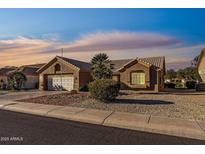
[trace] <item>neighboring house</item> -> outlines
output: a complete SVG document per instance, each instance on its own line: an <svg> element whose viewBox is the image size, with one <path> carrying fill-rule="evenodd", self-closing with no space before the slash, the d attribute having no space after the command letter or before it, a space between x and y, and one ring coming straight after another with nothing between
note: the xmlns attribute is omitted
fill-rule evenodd
<svg viewBox="0 0 205 154"><path fill-rule="evenodd" d="M203 50L202 48L201 54L200 54L197 66L200 77L201 77L201 81L204 82L205 82L205 47Z"/></svg>
<svg viewBox="0 0 205 154"><path fill-rule="evenodd" d="M205 48L203 49L201 50L203 51L201 51L197 65L198 72L200 76L201 79L201 83L198 83L196 89L198 91L205 91Z"/></svg>
<svg viewBox="0 0 205 154"><path fill-rule="evenodd" d="M38 69L44 65L46 64L34 64L32 65L25 65L21 66L14 71L18 71L21 72L26 76L27 80L25 83L23 88L26 89L37 89L38 87L39 81L39 77L37 71Z"/></svg>
<svg viewBox="0 0 205 154"><path fill-rule="evenodd" d="M134 59L116 60L109 61L112 68L113 75L113 79L121 83L121 89L134 89L151 90L160 91L164 86L165 62L165 57L151 57L149 58L138 58ZM86 62L76 60L63 57L56 56L56 57L40 68L37 72L39 75L39 89L42 90L74 90L72 89L78 90L82 86L86 85L92 80L91 75L91 64Z"/></svg>
<svg viewBox="0 0 205 154"><path fill-rule="evenodd" d="M56 56L56 57L43 66L37 71L39 74L39 89L42 90L67 90L69 91L74 89L78 91L80 87L85 85L89 83L91 80L91 73L90 75L91 66L89 63L68 58Z"/></svg>
<svg viewBox="0 0 205 154"><path fill-rule="evenodd" d="M3 67L5 68L0 68L0 89L8 87L7 86L7 77L8 73L16 69L15 67Z"/></svg>
<svg viewBox="0 0 205 154"><path fill-rule="evenodd" d="M164 84L165 66L165 57L150 57L146 58L138 58L132 59L114 60L110 61L111 66L113 73L113 79L121 83L121 89L127 89L146 90L159 91L164 88Z"/></svg>

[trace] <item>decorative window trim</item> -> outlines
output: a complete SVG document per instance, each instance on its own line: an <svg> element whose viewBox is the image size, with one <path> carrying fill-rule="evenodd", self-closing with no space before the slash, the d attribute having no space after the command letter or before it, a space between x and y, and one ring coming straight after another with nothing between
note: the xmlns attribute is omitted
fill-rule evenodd
<svg viewBox="0 0 205 154"><path fill-rule="evenodd" d="M145 85L146 83L146 76L145 71L141 70L137 71L134 71L130 73L130 84L133 85ZM132 76L135 74L137 76Z"/></svg>

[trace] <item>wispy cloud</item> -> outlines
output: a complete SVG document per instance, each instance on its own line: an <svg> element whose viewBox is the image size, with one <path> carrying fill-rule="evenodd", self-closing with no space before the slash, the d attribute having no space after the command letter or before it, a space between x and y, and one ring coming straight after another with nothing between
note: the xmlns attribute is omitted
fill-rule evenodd
<svg viewBox="0 0 205 154"><path fill-rule="evenodd" d="M54 42L50 40L39 39L29 38L20 36L16 38L8 40L0 40L0 66L9 65L20 65L26 63L30 63L34 62L34 59L39 58L44 50L49 50L54 49L59 46L58 43Z"/></svg>
<svg viewBox="0 0 205 154"><path fill-rule="evenodd" d="M122 32L117 31L113 32L100 32L88 34L81 37L79 39L69 43L63 46L67 51L75 52L88 51L102 51L109 50L109 51L113 50L138 49L149 48L166 46L175 45L181 43L178 39L168 36L158 34L154 33L147 33L127 32Z"/></svg>
<svg viewBox="0 0 205 154"><path fill-rule="evenodd" d="M181 41L176 38L170 36L153 33L124 32L115 31L113 32L99 32L87 34L82 36L77 39L70 42L63 42L59 41L59 35L54 33L52 34L46 34L39 38L24 37L20 36L16 38L12 39L0 39L0 66L11 65L20 65L32 63L39 63L46 62L54 56L60 54L60 49L64 47L64 56L78 59L88 61L98 52L106 52L110 57L110 59L118 59L139 57L156 56L166 56L167 68L177 68L187 66L190 62L193 57L192 56L198 54L201 48L205 47L205 44L195 45L188 46L183 44L183 41Z"/></svg>

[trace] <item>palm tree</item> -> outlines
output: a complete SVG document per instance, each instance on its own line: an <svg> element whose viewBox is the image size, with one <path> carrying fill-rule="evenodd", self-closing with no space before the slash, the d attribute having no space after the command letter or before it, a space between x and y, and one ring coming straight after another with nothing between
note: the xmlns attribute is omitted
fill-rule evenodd
<svg viewBox="0 0 205 154"><path fill-rule="evenodd" d="M91 74L94 80L101 79L108 79L112 77L112 73L111 68L107 54L103 53L100 53L96 55L92 58L91 63L92 67L91 65Z"/></svg>

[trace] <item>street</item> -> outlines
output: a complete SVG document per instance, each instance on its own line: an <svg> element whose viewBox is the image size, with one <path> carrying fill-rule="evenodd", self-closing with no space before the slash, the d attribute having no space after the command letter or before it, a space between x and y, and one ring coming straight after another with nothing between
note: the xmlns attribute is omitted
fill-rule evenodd
<svg viewBox="0 0 205 154"><path fill-rule="evenodd" d="M59 145L64 144L72 145L75 144L79 145L83 144L90 145L95 144L99 145L104 144L132 144L193 144L205 144L205 141L184 138L164 135L148 133L123 129L108 127L101 126L70 121L44 117L26 114L0 110L0 144L51 144L55 144Z"/></svg>

